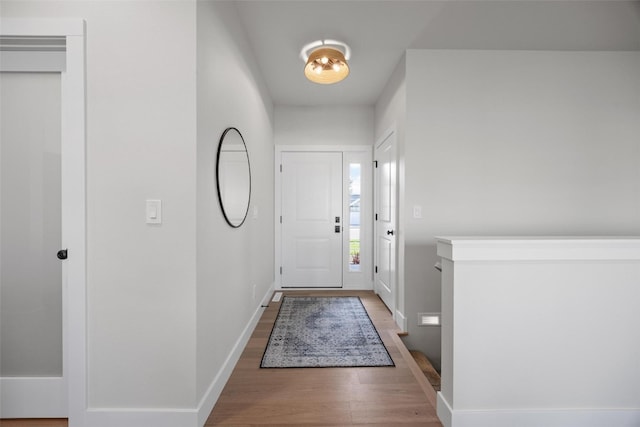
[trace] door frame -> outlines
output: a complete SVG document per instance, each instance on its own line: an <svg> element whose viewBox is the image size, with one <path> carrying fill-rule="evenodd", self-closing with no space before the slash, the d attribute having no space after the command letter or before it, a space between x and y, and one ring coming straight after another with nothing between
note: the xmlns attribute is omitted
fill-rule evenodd
<svg viewBox="0 0 640 427"><path fill-rule="evenodd" d="M16 36L64 36L66 40L66 69L61 74L61 148L62 248L69 248L69 258L62 263L62 324L63 377L46 378L0 378L0 397L5 405L2 416L21 417L68 417L70 427L84 426L87 405L87 394L86 279L86 136L85 23L82 19L57 19L1 18L0 23L0 34ZM7 408L12 408L16 412L7 413Z"/></svg>
<svg viewBox="0 0 640 427"><path fill-rule="evenodd" d="M282 186L280 169L282 152L339 152L343 154L343 171L345 159L350 159L349 153L363 153L366 157L369 167L371 184L367 190L370 200L369 215L367 220L367 235L365 241L372 242L373 236L373 223L372 219L373 199L373 176L371 170L373 147L368 145L276 145L274 152L274 185L275 189L274 196L274 228L275 232L274 241L275 250L274 263L274 289L283 290L280 269L282 262L282 229L280 219L282 212ZM368 290L373 289L373 247L372 243L369 251L371 260L363 269L364 284L360 286L345 283L344 271L345 267L343 258L343 286L339 288L325 288L329 290L336 289ZM303 290L307 288L285 288L288 289ZM316 291L323 288L310 288Z"/></svg>
<svg viewBox="0 0 640 427"><path fill-rule="evenodd" d="M394 149L396 165L395 170L395 248L394 252L395 260L394 292L393 299L393 307L389 307L393 318L402 331L407 331L407 320L404 314L404 280L403 265L401 261L403 255L404 239L403 228L401 218L401 202L403 197L401 193L402 188L401 181L401 163L399 160L399 152L397 127L394 125L385 130L375 142L373 154L376 162L376 149L389 138L394 137ZM377 206L378 188L379 185L377 172L374 171L374 188L373 192L374 202L374 210ZM377 235L377 224L374 222L374 262L376 262L378 254ZM377 294L376 279L374 275L374 290Z"/></svg>

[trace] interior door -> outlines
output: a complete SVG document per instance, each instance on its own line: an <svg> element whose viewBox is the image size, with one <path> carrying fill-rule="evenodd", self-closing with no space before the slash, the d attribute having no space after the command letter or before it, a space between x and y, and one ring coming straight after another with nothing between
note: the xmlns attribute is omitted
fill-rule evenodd
<svg viewBox="0 0 640 427"><path fill-rule="evenodd" d="M29 407L22 399L27 399L37 407L33 411L26 409L26 415L35 417L44 416L55 417L66 416L66 396L63 367L63 274L61 260L56 257L62 242L61 162L61 73L45 73L1 72L0 77L1 113L0 150L0 241L0 375L3 381L3 395L11 416L17 405ZM45 386L38 386L24 396L10 392L12 384L30 384L40 378ZM31 390L25 385L20 389Z"/></svg>
<svg viewBox="0 0 640 427"><path fill-rule="evenodd" d="M342 246L343 219L342 194L342 152L283 152L281 160L282 216L281 220L282 248L281 287L342 287L342 269L343 265Z"/></svg>
<svg viewBox="0 0 640 427"><path fill-rule="evenodd" d="M374 284L375 290L395 317L396 279L396 190L396 158L395 133L391 133L376 148L375 153L376 161L375 176L376 180L375 197L376 202L375 211L375 255Z"/></svg>

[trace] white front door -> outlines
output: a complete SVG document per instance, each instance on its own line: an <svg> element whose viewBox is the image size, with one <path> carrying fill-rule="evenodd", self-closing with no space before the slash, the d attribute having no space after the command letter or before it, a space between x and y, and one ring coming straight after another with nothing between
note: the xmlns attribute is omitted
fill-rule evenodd
<svg viewBox="0 0 640 427"><path fill-rule="evenodd" d="M396 161L395 133L391 133L376 147L375 154L376 161L375 176L376 180L375 233L375 256L374 283L375 290L395 317L396 279Z"/></svg>
<svg viewBox="0 0 640 427"><path fill-rule="evenodd" d="M283 152L281 157L282 215L281 221L282 243L281 271L282 279L282 287L342 287L343 256L342 251L343 214L342 195L342 153L338 152L315 153L309 152Z"/></svg>

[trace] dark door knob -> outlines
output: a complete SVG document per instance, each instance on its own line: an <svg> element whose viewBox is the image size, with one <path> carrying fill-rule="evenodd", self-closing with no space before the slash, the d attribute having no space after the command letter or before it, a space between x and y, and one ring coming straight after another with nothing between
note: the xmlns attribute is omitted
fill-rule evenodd
<svg viewBox="0 0 640 427"><path fill-rule="evenodd" d="M394 231L392 230L387 230L386 234L389 235L394 235Z"/></svg>
<svg viewBox="0 0 640 427"><path fill-rule="evenodd" d="M57 258L61 260L63 260L67 259L68 255L68 253L67 249L62 249L57 252Z"/></svg>

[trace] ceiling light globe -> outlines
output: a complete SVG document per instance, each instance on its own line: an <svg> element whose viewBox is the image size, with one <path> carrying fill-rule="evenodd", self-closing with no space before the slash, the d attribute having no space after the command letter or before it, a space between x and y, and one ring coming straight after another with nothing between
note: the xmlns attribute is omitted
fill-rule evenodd
<svg viewBox="0 0 640 427"><path fill-rule="evenodd" d="M331 84L339 82L348 76L349 72L349 67L344 55L340 50L330 47L324 46L315 50L310 54L305 67L305 75L311 82L322 84ZM323 62L326 57L327 61Z"/></svg>

